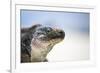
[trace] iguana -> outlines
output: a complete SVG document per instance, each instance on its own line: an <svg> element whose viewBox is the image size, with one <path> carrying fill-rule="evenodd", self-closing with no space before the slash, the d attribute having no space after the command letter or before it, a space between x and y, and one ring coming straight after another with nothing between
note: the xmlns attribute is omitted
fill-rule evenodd
<svg viewBox="0 0 100 73"><path fill-rule="evenodd" d="M51 50L52 50L53 46L60 42L64 39L65 35L65 32L63 30L47 26L41 25L42 24L37 24L35 25L34 25L30 27L25 28L21 28L21 61L22 63L29 62L47 62L48 60L47 61L46 57Z"/></svg>

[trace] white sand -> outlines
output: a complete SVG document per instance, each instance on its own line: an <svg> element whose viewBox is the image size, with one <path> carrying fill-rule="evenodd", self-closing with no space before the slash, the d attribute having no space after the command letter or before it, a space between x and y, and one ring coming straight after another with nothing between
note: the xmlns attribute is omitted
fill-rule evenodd
<svg viewBox="0 0 100 73"><path fill-rule="evenodd" d="M81 60L85 60L89 59L89 36L85 33L81 33L71 32L67 34L64 40L60 43L54 46L54 47L50 53L49 53L47 57L50 62L61 61L70 61Z"/></svg>

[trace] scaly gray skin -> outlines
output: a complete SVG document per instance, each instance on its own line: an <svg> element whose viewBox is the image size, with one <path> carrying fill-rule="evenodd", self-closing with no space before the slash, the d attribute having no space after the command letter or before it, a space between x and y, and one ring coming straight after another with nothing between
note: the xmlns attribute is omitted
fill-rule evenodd
<svg viewBox="0 0 100 73"><path fill-rule="evenodd" d="M21 60L22 64L24 62L43 62L47 61L46 57L49 52L50 52L54 45L60 42L64 39L65 34L63 30L58 29L50 27L43 26L43 25L38 24L36 25L35 25L29 28L22 28L21 31Z"/></svg>

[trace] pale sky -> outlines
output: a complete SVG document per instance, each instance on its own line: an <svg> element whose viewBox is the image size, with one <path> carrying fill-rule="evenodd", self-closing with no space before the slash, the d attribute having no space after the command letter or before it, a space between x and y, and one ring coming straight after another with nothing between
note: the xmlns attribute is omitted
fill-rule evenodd
<svg viewBox="0 0 100 73"><path fill-rule="evenodd" d="M89 31L89 13L85 13L73 12L57 12L51 11L53 12L49 11L41 11L27 10L21 10L21 26L24 27L31 26L33 24L40 24L52 26L56 26L61 28L65 30L66 32L68 30L80 32L84 32L88 33Z"/></svg>

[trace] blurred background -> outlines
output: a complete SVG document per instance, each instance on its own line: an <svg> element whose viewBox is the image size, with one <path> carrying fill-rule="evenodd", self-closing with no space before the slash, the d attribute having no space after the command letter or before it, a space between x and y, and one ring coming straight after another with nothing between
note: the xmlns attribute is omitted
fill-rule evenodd
<svg viewBox="0 0 100 73"><path fill-rule="evenodd" d="M56 11L58 12L50 11L42 11L26 10L21 10L21 15L20 13L21 21L21 27L29 27L35 24L41 24L47 26L59 28L64 30L65 32L65 39L60 43L54 46L52 50L50 52L47 57L50 62L63 61L71 61L88 60L89 58L89 27L90 21L89 17L90 17L89 13L71 12L64 12Z"/></svg>

